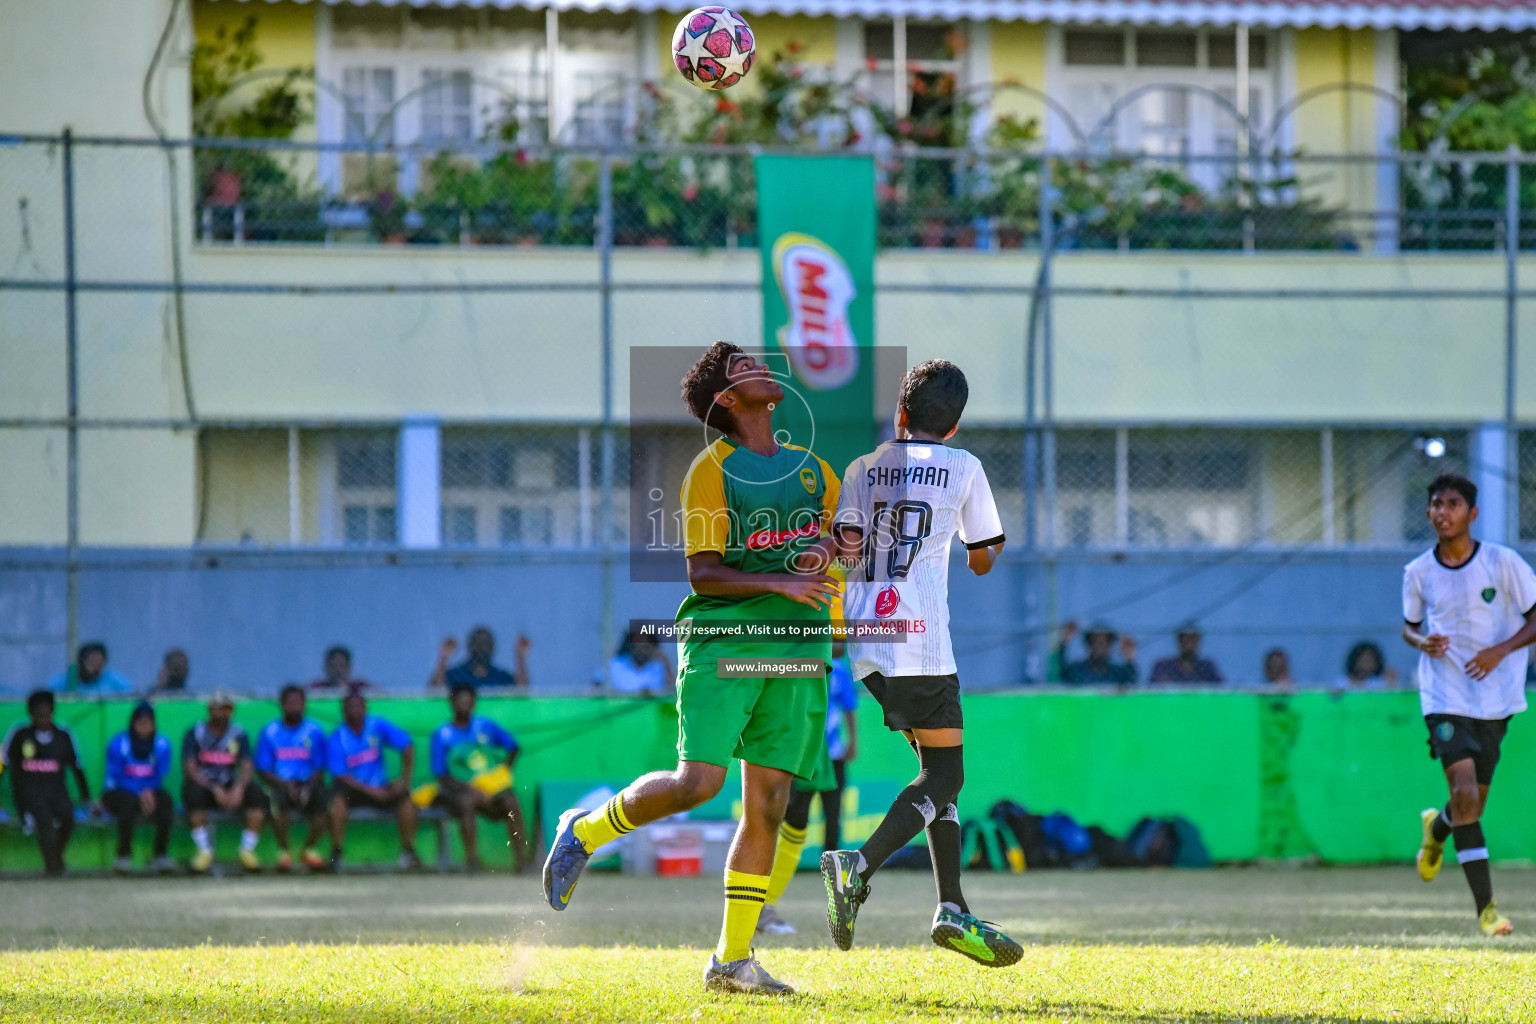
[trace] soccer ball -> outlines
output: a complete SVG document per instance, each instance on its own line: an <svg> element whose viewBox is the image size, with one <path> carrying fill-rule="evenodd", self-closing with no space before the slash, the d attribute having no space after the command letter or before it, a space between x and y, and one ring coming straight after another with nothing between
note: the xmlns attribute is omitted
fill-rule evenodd
<svg viewBox="0 0 1536 1024"><path fill-rule="evenodd" d="M741 81L751 68L755 55L755 40L751 29L739 14L720 6L705 6L692 11L681 19L674 34L673 45L675 64L685 79L701 89L724 90Z"/></svg>

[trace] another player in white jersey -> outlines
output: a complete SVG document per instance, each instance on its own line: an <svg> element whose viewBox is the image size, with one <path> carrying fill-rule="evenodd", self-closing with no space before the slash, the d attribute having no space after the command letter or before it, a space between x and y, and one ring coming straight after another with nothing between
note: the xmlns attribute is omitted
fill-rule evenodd
<svg viewBox="0 0 1536 1024"><path fill-rule="evenodd" d="M906 736L919 760L919 774L898 796L880 825L859 850L827 851L820 860L829 898L828 920L834 941L843 950L851 948L856 911L869 895L869 879L892 854L926 830L939 896L930 936L942 948L953 949L986 966L1007 967L1022 956L1020 944L971 914L960 888L961 831L956 804L963 783L962 720L957 673L948 627L947 585L951 540L957 535L966 546L969 568L979 576L989 572L1004 544L1003 531L984 470L973 454L944 446L956 430L968 396L967 380L955 364L935 359L911 369L901 380L895 439L849 465L834 525L845 567L844 617L849 623L889 623L904 631L904 642L851 639L853 672L881 705L887 727Z"/></svg>
<svg viewBox="0 0 1536 1024"><path fill-rule="evenodd" d="M1428 518L1437 535L1437 544L1405 567L1403 585L1404 640L1421 652L1416 672L1432 757L1441 760L1451 796L1446 808L1422 811L1423 843L1418 855L1419 874L1426 882L1438 875L1446 837L1455 837L1457 854L1473 896L1482 932L1490 936L1506 936L1514 930L1493 901L1486 843L1480 822L1510 716L1526 710L1525 685L1529 653L1526 647L1536 639L1536 573L1515 551L1497 544L1472 540L1469 530L1478 517L1476 485L1459 476L1442 475L1428 487Z"/></svg>

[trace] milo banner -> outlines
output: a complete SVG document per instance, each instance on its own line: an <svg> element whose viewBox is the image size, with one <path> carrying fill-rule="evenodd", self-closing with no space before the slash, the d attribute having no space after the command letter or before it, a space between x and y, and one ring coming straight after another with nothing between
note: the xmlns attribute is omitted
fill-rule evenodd
<svg viewBox="0 0 1536 1024"><path fill-rule="evenodd" d="M809 157L766 155L755 158L758 205L758 234L763 263L764 348L787 393L784 406L773 418L781 438L810 448L841 474L852 460L873 449L876 440L873 296L876 217L873 161L865 157Z"/></svg>

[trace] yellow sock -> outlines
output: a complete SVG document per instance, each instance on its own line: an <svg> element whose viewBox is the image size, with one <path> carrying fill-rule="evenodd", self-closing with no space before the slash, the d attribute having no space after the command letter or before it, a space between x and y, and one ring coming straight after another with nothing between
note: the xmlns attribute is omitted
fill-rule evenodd
<svg viewBox="0 0 1536 1024"><path fill-rule="evenodd" d="M772 870L766 900L767 904L776 904L783 894L798 868L802 850L806 841L806 830L794 828L790 825L781 823L779 830Z"/></svg>
<svg viewBox="0 0 1536 1024"><path fill-rule="evenodd" d="M721 935L716 954L721 963L747 958L751 952L751 943L770 882L770 876L751 874L727 868L725 876L725 912Z"/></svg>
<svg viewBox="0 0 1536 1024"><path fill-rule="evenodd" d="M625 816L622 804L622 793L615 795L601 807L575 823L572 829L589 854L611 841L632 831L634 827Z"/></svg>

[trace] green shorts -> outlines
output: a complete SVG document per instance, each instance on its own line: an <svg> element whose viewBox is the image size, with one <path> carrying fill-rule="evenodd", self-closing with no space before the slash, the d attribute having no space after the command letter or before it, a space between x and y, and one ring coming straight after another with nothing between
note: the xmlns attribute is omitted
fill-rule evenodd
<svg viewBox="0 0 1536 1024"><path fill-rule="evenodd" d="M796 790L804 792L826 792L838 789L837 779L834 766L829 754L823 733L821 744L821 751L814 774L807 780L797 779L793 785Z"/></svg>
<svg viewBox="0 0 1536 1024"><path fill-rule="evenodd" d="M680 659L677 704L679 716L678 759L727 766L733 760L783 770L805 780L814 777L825 752L827 685L825 678L763 678L719 679L715 670L715 656L713 651L692 661L685 655Z"/></svg>

